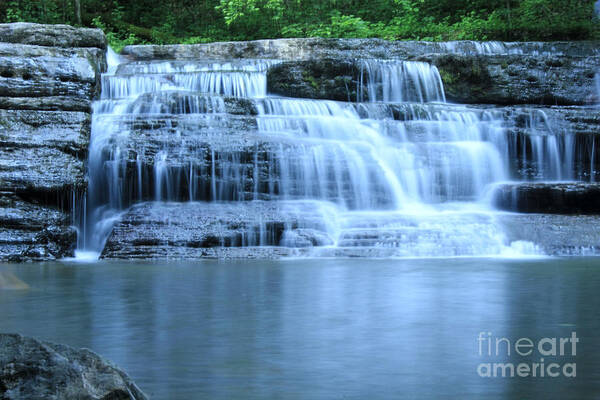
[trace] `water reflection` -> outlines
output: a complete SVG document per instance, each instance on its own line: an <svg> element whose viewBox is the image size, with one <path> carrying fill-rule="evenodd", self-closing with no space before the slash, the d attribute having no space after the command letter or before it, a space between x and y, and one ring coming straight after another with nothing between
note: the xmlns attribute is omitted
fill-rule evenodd
<svg viewBox="0 0 600 400"><path fill-rule="evenodd" d="M11 266L0 266L0 273L12 274L31 286L30 290L0 290L0 331L15 332L92 349L125 368L144 390L155 398L189 399L272 398L298 399L329 398L365 399L429 398L546 398L559 395L560 399L585 399L600 391L600 376L597 311L600 307L598 260L491 261L454 259L385 261L337 260L266 262L208 262L196 264L130 264L104 263L85 265L54 264ZM575 329L581 340L577 356L577 379L542 379L538 378L484 379L477 376L477 365L485 361L478 354L478 333L491 331L497 337L517 338L566 337Z"/></svg>

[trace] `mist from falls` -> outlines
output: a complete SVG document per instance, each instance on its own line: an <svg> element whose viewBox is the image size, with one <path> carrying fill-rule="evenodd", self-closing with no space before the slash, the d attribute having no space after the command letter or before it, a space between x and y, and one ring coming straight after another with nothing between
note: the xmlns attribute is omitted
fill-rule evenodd
<svg viewBox="0 0 600 400"><path fill-rule="evenodd" d="M138 203L168 204L184 213L188 206L210 203L210 212L222 216L225 227L229 215L243 214L249 222L235 239L223 236L215 246L280 246L288 248L311 248L310 256L431 257L524 255L538 253L534 243L508 242L488 196L492 185L512 180L545 181L579 179L587 173L593 181L594 172L574 167L575 140L543 111L532 108L518 122L508 121L502 109L468 107L446 103L443 85L437 68L426 63L391 60L364 60L358 91L361 102L355 103L275 97L267 93L267 69L279 61L265 60L121 62L114 53L109 55L109 70L102 78L102 97L94 106L89 162L89 187L80 218L79 252L100 253L114 225L129 208Z"/></svg>

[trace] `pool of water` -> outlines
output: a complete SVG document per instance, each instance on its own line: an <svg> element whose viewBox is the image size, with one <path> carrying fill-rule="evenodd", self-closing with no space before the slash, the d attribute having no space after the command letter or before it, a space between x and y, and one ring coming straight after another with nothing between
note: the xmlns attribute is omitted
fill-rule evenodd
<svg viewBox="0 0 600 400"><path fill-rule="evenodd" d="M0 332L14 332L94 350L123 368L147 394L157 399L389 399L476 398L497 399L536 398L585 399L600 396L600 259L580 259L506 260L474 259L388 260L209 261L198 263L58 263L19 265L0 265L0 273L19 278L31 287L25 290L0 290ZM480 377L486 363L540 363L541 356L537 349L529 356L519 356L513 346L518 339L568 338L576 331L576 355L572 355L572 342L565 345L565 355L543 357L546 366L556 361L562 374L557 377ZM565 364L576 364L576 377L566 377L561 371ZM508 356L506 341L500 341L498 356L493 339L507 338L513 349ZM493 342L491 356L486 344Z"/></svg>

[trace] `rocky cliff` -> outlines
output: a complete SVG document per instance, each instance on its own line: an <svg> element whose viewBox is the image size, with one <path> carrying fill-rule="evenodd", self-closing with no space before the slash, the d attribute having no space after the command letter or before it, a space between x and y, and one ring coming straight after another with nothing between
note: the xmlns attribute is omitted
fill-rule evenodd
<svg viewBox="0 0 600 400"><path fill-rule="evenodd" d="M22 261L29 260L49 260L73 255L77 232L71 227L74 199L86 191L85 169L91 126L91 102L100 92L100 74L106 67L105 54L107 43L101 30L77 28L61 25L18 24L0 24L0 260Z"/></svg>

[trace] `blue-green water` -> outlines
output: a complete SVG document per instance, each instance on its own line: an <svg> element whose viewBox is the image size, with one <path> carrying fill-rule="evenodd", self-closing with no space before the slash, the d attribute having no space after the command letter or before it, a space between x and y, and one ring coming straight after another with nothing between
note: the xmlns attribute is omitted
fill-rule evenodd
<svg viewBox="0 0 600 400"><path fill-rule="evenodd" d="M88 347L124 368L145 392L157 399L471 399L588 399L600 398L600 259L551 259L527 261L517 260L440 259L436 260L319 260L176 263L128 263L0 265L0 273L12 273L32 287L28 290L0 290L0 331L21 333L78 347ZM479 355L478 337L481 331L512 340L569 337L574 330L579 340L576 356L546 357L546 363L576 363L576 378L481 378L477 372L478 364L490 362L539 362L539 354L531 357Z"/></svg>

